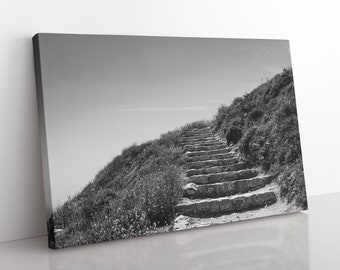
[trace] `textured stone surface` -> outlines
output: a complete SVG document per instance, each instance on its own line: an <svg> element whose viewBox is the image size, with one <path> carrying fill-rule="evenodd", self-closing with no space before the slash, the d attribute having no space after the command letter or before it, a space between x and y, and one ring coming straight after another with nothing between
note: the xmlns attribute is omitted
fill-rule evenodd
<svg viewBox="0 0 340 270"><path fill-rule="evenodd" d="M199 216L204 217L211 216L215 216L222 213L225 214L236 212L241 212L247 210L256 209L270 205L276 202L277 198L274 192L265 192L263 193L253 194L246 196L227 197L223 197L214 199L205 199L197 201L194 200L177 205L177 209L178 213L189 216Z"/></svg>
<svg viewBox="0 0 340 270"><path fill-rule="evenodd" d="M254 169L247 169L245 162L240 162L238 146L228 147L226 143L213 134L209 128L203 129L195 129L186 133L181 144L186 154L187 166L187 183L183 188L183 197L180 203L176 207L178 214L187 216L198 219L206 217L215 217L261 208L276 202L276 191L270 188L272 177L267 175L258 175L258 171ZM182 223L186 226L187 219L183 216L179 216L183 218L176 223Z"/></svg>
<svg viewBox="0 0 340 270"><path fill-rule="evenodd" d="M198 151L190 152L192 151L187 152L187 156L190 157L203 156L215 154L222 154L227 153L231 150L227 148L223 148L223 149L210 150L206 151Z"/></svg>
<svg viewBox="0 0 340 270"><path fill-rule="evenodd" d="M204 143L209 143L213 142L222 143L217 138L213 136L210 136L205 138L201 137L196 137L186 138L182 140L182 143L184 143L188 145L194 145Z"/></svg>
<svg viewBox="0 0 340 270"><path fill-rule="evenodd" d="M216 142L220 142L213 136L209 136L211 137L203 138L186 138L182 140L181 144L196 144L203 143Z"/></svg>
<svg viewBox="0 0 340 270"><path fill-rule="evenodd" d="M211 184L199 185L191 183L187 185L183 188L183 196L185 197L194 199L199 198L215 198L228 196L240 193L244 193L258 189L263 187L271 182L272 178L271 176L262 176L241 180Z"/></svg>
<svg viewBox="0 0 340 270"><path fill-rule="evenodd" d="M235 171L242 170L246 169L246 165L244 162L240 162L238 163L237 163L229 165L217 166L204 168L198 169L191 169L187 171L187 175L188 177L191 176L204 174L221 173L219 172Z"/></svg>
<svg viewBox="0 0 340 270"><path fill-rule="evenodd" d="M203 146L211 146L220 145L221 143L221 142L214 140L209 140L209 141L193 142L184 142L180 144L185 148L183 149L185 149L189 147Z"/></svg>
<svg viewBox="0 0 340 270"><path fill-rule="evenodd" d="M203 161L207 160L226 159L235 157L235 153L231 152L227 153L217 154L204 155L192 157L188 157L187 160L189 162Z"/></svg>
<svg viewBox="0 0 340 270"><path fill-rule="evenodd" d="M188 183L190 184L186 184L183 188L183 196L191 198L192 196L193 198L197 197L198 191L198 185L197 185L193 183Z"/></svg>
<svg viewBox="0 0 340 270"><path fill-rule="evenodd" d="M238 159L236 158L228 158L230 159L226 159L208 160L203 161L189 162L188 164L188 168L191 169L197 169L211 167L227 165L230 165L238 163Z"/></svg>
<svg viewBox="0 0 340 270"><path fill-rule="evenodd" d="M188 145L184 146L184 151L191 151L189 152L198 151L205 151L221 149L225 149L227 146L227 144L225 143L216 143L218 144L209 145L205 145L201 144L197 145Z"/></svg>
<svg viewBox="0 0 340 270"><path fill-rule="evenodd" d="M192 140L201 140L212 139L216 139L216 137L215 136L211 134L204 135L198 134L194 134L196 135L188 135L183 138L185 140L183 141Z"/></svg>
<svg viewBox="0 0 340 270"><path fill-rule="evenodd" d="M231 181L249 178L256 176L259 173L255 170L251 169L245 169L247 170L234 171L218 173L202 175L192 176L189 177L189 181L193 183L200 184L204 184L217 183Z"/></svg>

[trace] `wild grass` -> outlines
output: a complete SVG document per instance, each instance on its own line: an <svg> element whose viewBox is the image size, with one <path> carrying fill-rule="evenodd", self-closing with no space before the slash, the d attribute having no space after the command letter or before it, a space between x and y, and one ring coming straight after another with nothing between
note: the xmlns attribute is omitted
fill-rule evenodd
<svg viewBox="0 0 340 270"><path fill-rule="evenodd" d="M50 222L54 229L62 229L62 231L51 238L51 247L57 248L94 243L111 240L152 234L160 228L171 228L175 213L174 207L182 197L182 181L186 164L180 143L182 139L181 134L190 127L201 127L205 125L201 123L192 123L180 129L163 134L159 139L143 143L139 145L133 145L123 150L121 154L108 163L79 194L71 198L53 212L53 217Z"/></svg>
<svg viewBox="0 0 340 270"><path fill-rule="evenodd" d="M212 122L208 120L199 120L201 121L197 121L190 123L189 123L182 127L181 129L183 132L194 129L200 129L208 127L212 125Z"/></svg>
<svg viewBox="0 0 340 270"><path fill-rule="evenodd" d="M278 175L277 179L281 187L281 196L303 208L307 208L306 193L304 183L304 179L300 141L293 77L291 69L284 69L282 72L244 96L235 98L230 106L222 105L214 118L213 125L216 131L220 131L227 140L228 144L238 144L242 157L250 167L261 167L263 171Z"/></svg>

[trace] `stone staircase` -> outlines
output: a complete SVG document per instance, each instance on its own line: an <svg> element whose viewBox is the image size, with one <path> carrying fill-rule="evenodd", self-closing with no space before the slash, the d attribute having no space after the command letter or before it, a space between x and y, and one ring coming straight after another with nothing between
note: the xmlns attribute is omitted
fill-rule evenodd
<svg viewBox="0 0 340 270"><path fill-rule="evenodd" d="M213 218L234 213L249 211L266 207L277 202L277 190L270 184L274 178L270 175L265 175L261 174L255 169L247 168L245 163L240 161L238 149L230 147L216 135L209 128L193 129L184 133L182 146L187 156L188 165L188 169L186 173L187 178L187 182L183 188L183 198L176 207L178 213L183 216L198 218Z"/></svg>

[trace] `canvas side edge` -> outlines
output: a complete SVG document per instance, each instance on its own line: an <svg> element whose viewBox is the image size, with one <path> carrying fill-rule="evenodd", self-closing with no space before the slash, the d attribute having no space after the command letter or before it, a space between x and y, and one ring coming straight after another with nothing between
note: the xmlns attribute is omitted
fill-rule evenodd
<svg viewBox="0 0 340 270"><path fill-rule="evenodd" d="M294 72L292 60L291 51L290 41L288 40L287 40L289 51L289 56L291 65L293 80L294 87L295 105L297 109L296 115L297 114L298 132L299 136L300 144L301 157L303 170L304 183L305 189L306 203L306 207L300 211L307 211L308 209L308 197L306 183L305 170L303 158L303 149L301 140L300 123L300 119L298 115L299 115L298 104L296 94L295 82L294 77Z"/></svg>
<svg viewBox="0 0 340 270"><path fill-rule="evenodd" d="M47 223L48 241L48 246L51 248L55 248L54 223L52 213L52 203L51 190L48 159L47 140L46 130L45 115L44 102L43 93L42 72L41 68L40 41L39 34L37 34L32 38L33 44L34 62L36 89L38 109L39 126L41 149L42 161L43 175L44 189L46 216Z"/></svg>

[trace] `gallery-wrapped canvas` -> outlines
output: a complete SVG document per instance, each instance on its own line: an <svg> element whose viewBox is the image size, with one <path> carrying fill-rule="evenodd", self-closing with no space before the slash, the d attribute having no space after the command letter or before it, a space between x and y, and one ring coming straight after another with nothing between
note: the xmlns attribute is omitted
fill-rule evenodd
<svg viewBox="0 0 340 270"><path fill-rule="evenodd" d="M53 34L37 34L33 39L43 163L49 244L50 248L60 248L188 229L286 213L307 209L307 204L292 67L288 40L278 40L125 36Z"/></svg>

